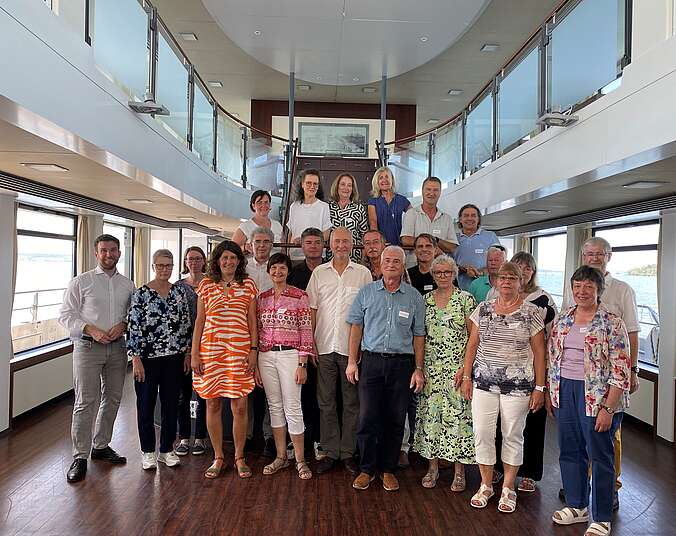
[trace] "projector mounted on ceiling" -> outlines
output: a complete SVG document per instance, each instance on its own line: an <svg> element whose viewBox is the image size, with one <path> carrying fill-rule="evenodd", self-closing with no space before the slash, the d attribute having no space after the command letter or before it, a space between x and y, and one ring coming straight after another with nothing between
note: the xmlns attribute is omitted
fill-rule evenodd
<svg viewBox="0 0 676 536"><path fill-rule="evenodd" d="M128 101L128 106L137 113L142 114L147 114L169 116L170 112L167 108L162 105L155 102L151 94L146 93L143 102L133 101Z"/></svg>
<svg viewBox="0 0 676 536"><path fill-rule="evenodd" d="M576 115L570 115L570 113L556 112L549 112L537 119L536 123L541 124L547 127L551 127L555 126L560 127L565 127L570 125L578 121L579 117Z"/></svg>

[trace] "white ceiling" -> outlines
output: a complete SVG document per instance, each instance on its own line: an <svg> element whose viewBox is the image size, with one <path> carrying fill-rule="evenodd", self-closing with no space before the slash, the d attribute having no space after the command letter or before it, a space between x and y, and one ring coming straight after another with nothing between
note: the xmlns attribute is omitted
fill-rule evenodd
<svg viewBox="0 0 676 536"><path fill-rule="evenodd" d="M390 78L407 72L427 62L448 48L470 27L491 0L373 0L366 2L359 0L213 0L203 0L204 5L225 34L244 51L262 63L284 74L295 72L297 79L339 86L378 82L384 75Z"/></svg>

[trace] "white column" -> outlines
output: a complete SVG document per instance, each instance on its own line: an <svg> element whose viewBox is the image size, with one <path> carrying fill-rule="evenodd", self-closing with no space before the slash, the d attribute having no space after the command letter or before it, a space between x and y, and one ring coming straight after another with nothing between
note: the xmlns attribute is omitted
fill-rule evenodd
<svg viewBox="0 0 676 536"><path fill-rule="evenodd" d="M0 309L0 432L9 427L9 407L10 403L9 394L9 376L10 361L13 355L11 336L11 305L13 298L13 264L15 256L15 206L16 194L0 190L0 249L2 253L0 257L0 274L4 274L0 279L0 301L3 305Z"/></svg>
<svg viewBox="0 0 676 536"><path fill-rule="evenodd" d="M632 58L637 58L657 45L674 35L674 18L675 0L643 0L633 2L632 35Z"/></svg>
<svg viewBox="0 0 676 536"><path fill-rule="evenodd" d="M658 401L657 432L660 437L670 441L674 441L674 379L676 375L676 322L676 279L674 275L676 271L676 210L662 211L661 218L662 229L661 236L661 247L659 291L659 306L660 326L659 349L659 378Z"/></svg>

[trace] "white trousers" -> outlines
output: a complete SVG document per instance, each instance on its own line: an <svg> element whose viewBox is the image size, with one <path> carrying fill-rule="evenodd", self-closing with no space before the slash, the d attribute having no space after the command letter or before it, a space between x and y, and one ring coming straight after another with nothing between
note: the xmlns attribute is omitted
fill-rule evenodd
<svg viewBox="0 0 676 536"><path fill-rule="evenodd" d="M472 413L477 463L484 465L494 465L496 461L496 451L495 444L497 420L500 414L502 436L503 438L502 445L501 460L509 465L520 466L523 461L523 432L528 411L530 397L511 396L486 391L474 388L472 399Z"/></svg>
<svg viewBox="0 0 676 536"><path fill-rule="evenodd" d="M258 363L269 408L271 427L276 428L288 425L288 433L295 435L302 434L305 430L301 406L301 385L297 384L295 378L299 359L298 350L286 350L282 351L272 351L260 353Z"/></svg>

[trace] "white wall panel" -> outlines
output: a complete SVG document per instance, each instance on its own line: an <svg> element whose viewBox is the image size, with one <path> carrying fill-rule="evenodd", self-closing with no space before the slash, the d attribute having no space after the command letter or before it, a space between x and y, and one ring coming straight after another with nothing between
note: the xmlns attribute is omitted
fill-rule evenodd
<svg viewBox="0 0 676 536"><path fill-rule="evenodd" d="M14 373L13 396L13 418L64 393L73 388L72 363L72 353L19 371Z"/></svg>

